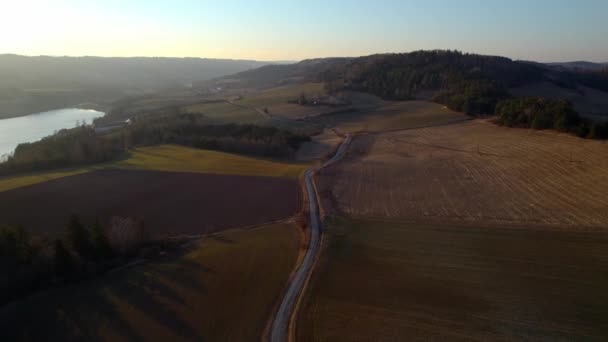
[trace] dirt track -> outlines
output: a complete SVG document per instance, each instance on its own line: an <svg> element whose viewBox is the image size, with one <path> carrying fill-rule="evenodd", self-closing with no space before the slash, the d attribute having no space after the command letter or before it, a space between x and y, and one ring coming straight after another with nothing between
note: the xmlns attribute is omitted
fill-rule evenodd
<svg viewBox="0 0 608 342"><path fill-rule="evenodd" d="M230 228L279 220L294 215L301 207L301 195L297 180L281 178L169 172L122 170L101 170L7 191L0 193L0 224L20 224L33 233L53 235L62 231L70 213L78 213L89 225L97 218L103 223L113 216L143 217L147 230L153 234L198 234Z"/></svg>

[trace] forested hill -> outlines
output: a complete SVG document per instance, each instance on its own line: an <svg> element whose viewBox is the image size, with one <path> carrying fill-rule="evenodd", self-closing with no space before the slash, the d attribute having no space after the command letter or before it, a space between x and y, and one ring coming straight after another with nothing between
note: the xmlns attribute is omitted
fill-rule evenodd
<svg viewBox="0 0 608 342"><path fill-rule="evenodd" d="M512 89L547 83L551 84L553 93L545 94L529 92L528 96L541 96L559 100L561 90L584 96L585 88L589 88L604 92L608 91L608 75L601 72L584 72L561 70L539 63L516 61L501 57L466 54L455 51L418 51L413 53L376 55L353 59L340 65L336 65L318 74L321 80L339 86L343 81L343 87L372 93L385 98L400 100L414 98L425 98L444 104L453 109L475 115L494 114L496 103L511 96ZM567 100L584 102L588 100L571 96ZM595 109L602 104L593 103ZM604 113L608 113L608 108L604 108Z"/></svg>
<svg viewBox="0 0 608 342"><path fill-rule="evenodd" d="M525 96L550 98L555 100L566 99L574 103L575 108L582 114L597 115L608 114L608 105L602 98L604 94L608 96L608 73L600 71L585 71L571 70L533 62L516 61L503 57L467 54L456 51L435 50L395 54L381 54L355 58L336 58L307 60L292 65L268 66L244 72L224 78L219 81L252 85L270 86L302 81L317 81L326 82L329 90L351 89L371 93L387 99L402 100L418 98L431 100L444 104L453 109L475 115L494 114L497 103L512 96L514 90L523 92Z"/></svg>
<svg viewBox="0 0 608 342"><path fill-rule="evenodd" d="M32 57L6 54L0 56L0 118L27 114L90 102L99 103L114 101L124 96L159 91L187 86L194 82L215 78L259 67L269 63L246 60L233 60L190 58L114 58L92 57L54 57L42 56Z"/></svg>

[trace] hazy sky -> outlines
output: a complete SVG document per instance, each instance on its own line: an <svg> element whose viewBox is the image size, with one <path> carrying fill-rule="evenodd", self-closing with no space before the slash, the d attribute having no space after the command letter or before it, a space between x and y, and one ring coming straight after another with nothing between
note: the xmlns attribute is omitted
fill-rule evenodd
<svg viewBox="0 0 608 342"><path fill-rule="evenodd" d="M195 0L191 1L119 0L37 0L1 0L0 5L0 52L34 55L159 56L229 58L267 60L297 60L314 57L365 55L380 52L405 52L420 49L456 49L464 51L508 56L512 58L545 61L588 60L608 62L608 0L446 0L344 1L318 0L296 1L283 0L217 1Z"/></svg>

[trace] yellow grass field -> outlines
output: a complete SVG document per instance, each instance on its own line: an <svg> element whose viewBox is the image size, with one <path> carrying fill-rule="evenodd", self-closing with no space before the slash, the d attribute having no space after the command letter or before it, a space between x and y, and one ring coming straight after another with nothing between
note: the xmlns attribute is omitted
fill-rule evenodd
<svg viewBox="0 0 608 342"><path fill-rule="evenodd" d="M217 124L235 123L244 124L267 124L268 119L253 109L236 106L227 102L221 102L219 103L199 104L188 106L183 108L184 112L202 113L211 122Z"/></svg>
<svg viewBox="0 0 608 342"><path fill-rule="evenodd" d="M326 199L323 205L332 207L339 212L359 217L377 217L438 222L466 223L475 222L518 225L540 225L566 229L605 229L608 224L608 145L604 142L579 139L569 135L554 132L504 128L485 121L476 120L457 124L356 137L344 161L318 173L319 189Z"/></svg>
<svg viewBox="0 0 608 342"><path fill-rule="evenodd" d="M174 145L164 145L160 146L138 148L133 151L130 158L112 165L121 168L134 168L151 170L195 172L237 175L263 176L297 178L305 169L307 165L273 161L227 153L186 147Z"/></svg>
<svg viewBox="0 0 608 342"><path fill-rule="evenodd" d="M340 218L325 224L322 254L298 316L296 331L298 341L407 341L414 340L437 341L545 341L599 341L608 339L608 272L608 233L546 231L505 229L488 225L468 226L386 222L367 220L351 220Z"/></svg>
<svg viewBox="0 0 608 342"><path fill-rule="evenodd" d="M56 171L41 172L0 178L0 191L4 191L82 173L105 168L130 168L164 171L212 173L222 174L277 177L297 178L306 169L306 165L302 164L274 161L242 156L234 154L192 148L174 145L163 145L139 148L132 151L127 159L111 163L97 165L93 166Z"/></svg>
<svg viewBox="0 0 608 342"><path fill-rule="evenodd" d="M271 88L249 96L246 96L237 102L237 103L258 108L269 107L276 105L288 104L288 101L297 99L303 93L310 97L325 94L323 83L305 83L303 84L291 85L287 86Z"/></svg>
<svg viewBox="0 0 608 342"><path fill-rule="evenodd" d="M297 229L291 224L285 223L243 230L228 231L209 236L183 256L146 264L113 273L101 279L48 292L0 309L0 325L4 341L26 340L173 341L259 341L273 308L277 302L297 259L299 246Z"/></svg>

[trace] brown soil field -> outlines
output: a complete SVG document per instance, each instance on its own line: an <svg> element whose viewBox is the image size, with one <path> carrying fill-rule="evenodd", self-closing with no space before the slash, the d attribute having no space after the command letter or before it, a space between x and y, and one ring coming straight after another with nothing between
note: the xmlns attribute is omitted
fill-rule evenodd
<svg viewBox="0 0 608 342"><path fill-rule="evenodd" d="M362 135L355 138L344 160L321 171L317 177L324 208L333 207L333 211L359 217L377 217L435 222L467 223L476 222L523 225L542 225L572 229L604 229L608 226L608 145L604 142L584 140L561 133L499 127L487 121L476 120L456 124L379 134Z"/></svg>
<svg viewBox="0 0 608 342"><path fill-rule="evenodd" d="M62 231L70 213L78 214L87 223L92 224L96 218L103 224L114 216L142 218L149 233L163 235L198 234L230 228L271 222L292 216L300 210L302 198L297 179L265 177L130 170L106 169L57 179L0 193L0 223L5 224L20 224L33 233L45 235L52 235Z"/></svg>
<svg viewBox="0 0 608 342"><path fill-rule="evenodd" d="M390 222L336 218L324 224L323 250L298 314L296 333L298 341L581 341L605 341L608 337L608 295L605 290L608 285L608 232L577 232L524 229L506 229L490 225L454 225Z"/></svg>

